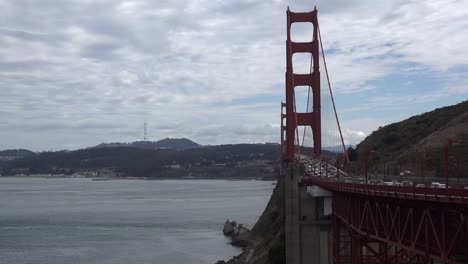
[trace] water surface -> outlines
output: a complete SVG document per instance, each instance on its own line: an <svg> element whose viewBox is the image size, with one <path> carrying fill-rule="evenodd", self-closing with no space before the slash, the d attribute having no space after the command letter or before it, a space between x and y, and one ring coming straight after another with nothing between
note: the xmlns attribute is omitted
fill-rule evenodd
<svg viewBox="0 0 468 264"><path fill-rule="evenodd" d="M96 263L104 264L137 263L161 263L180 264L213 263L220 259L226 259L239 253L238 249L225 245L229 241L221 235L222 225L227 218L237 220L250 227L254 224L266 205L273 189L272 182L256 181L192 180L173 180L155 181L131 180L93 181L89 179L64 178L58 179L23 178L0 178L0 263L35 263L39 264Z"/></svg>

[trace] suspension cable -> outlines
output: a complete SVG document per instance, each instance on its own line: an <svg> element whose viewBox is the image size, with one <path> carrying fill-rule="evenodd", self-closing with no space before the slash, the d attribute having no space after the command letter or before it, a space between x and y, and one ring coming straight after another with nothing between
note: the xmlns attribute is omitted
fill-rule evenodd
<svg viewBox="0 0 468 264"><path fill-rule="evenodd" d="M324 66L326 74L329 90L331 96L334 112L338 127L342 145L344 154L346 158L347 162L349 162L349 158L346 150L339 120L335 104L334 97L332 91L326 61L322 42L320 30L318 22L317 23L317 28L319 37L320 45L322 51L322 55L324 63Z"/></svg>

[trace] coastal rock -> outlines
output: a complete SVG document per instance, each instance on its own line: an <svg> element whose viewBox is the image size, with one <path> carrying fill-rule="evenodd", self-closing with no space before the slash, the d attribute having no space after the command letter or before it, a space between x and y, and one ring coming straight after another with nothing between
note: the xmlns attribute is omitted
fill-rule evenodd
<svg viewBox="0 0 468 264"><path fill-rule="evenodd" d="M237 247L241 247L244 252L248 248L252 243L249 238L250 230L242 225L237 223L236 221L232 221L226 220L223 229L223 234L226 236L231 238L231 245ZM243 254L234 257L226 262L221 260L215 263L218 264L240 264L245 263L238 258Z"/></svg>
<svg viewBox="0 0 468 264"><path fill-rule="evenodd" d="M235 237L230 236L232 240L244 240L247 245L246 247L241 247L243 252L224 263L229 264L286 264L285 253L285 202L284 181L281 177L278 181L268 204L261 216L251 231L247 232ZM233 225L230 221L229 225Z"/></svg>
<svg viewBox="0 0 468 264"><path fill-rule="evenodd" d="M236 221L232 221L226 220L226 221L223 228L223 234L232 238L235 238L247 232L250 232L250 230L242 226L244 225L240 224L237 224Z"/></svg>
<svg viewBox="0 0 468 264"><path fill-rule="evenodd" d="M236 258L234 258L228 261L228 262L221 260L216 262L215 264L237 264L239 263Z"/></svg>
<svg viewBox="0 0 468 264"><path fill-rule="evenodd" d="M226 221L223 228L223 234L226 236L230 236L232 235L234 231L234 227L236 226L236 222L235 221L229 222L231 221L227 220Z"/></svg>

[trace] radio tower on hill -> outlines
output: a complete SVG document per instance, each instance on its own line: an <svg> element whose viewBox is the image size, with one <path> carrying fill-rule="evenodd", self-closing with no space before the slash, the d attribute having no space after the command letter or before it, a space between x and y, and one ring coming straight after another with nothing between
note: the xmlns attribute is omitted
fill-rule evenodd
<svg viewBox="0 0 468 264"><path fill-rule="evenodd" d="M147 122L145 119L144 124L144 133L143 137L144 135L143 140L143 141L147 141L148 140L147 133Z"/></svg>

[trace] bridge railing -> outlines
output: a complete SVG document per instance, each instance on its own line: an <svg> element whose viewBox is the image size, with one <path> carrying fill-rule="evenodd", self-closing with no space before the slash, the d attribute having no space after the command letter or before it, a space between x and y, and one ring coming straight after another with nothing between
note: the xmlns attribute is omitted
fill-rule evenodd
<svg viewBox="0 0 468 264"><path fill-rule="evenodd" d="M454 188L437 188L408 186L398 186L376 185L361 183L350 183L338 181L333 178L328 178L317 176L313 176L306 174L301 180L301 184L308 185L316 185L329 190L334 191L354 193L366 195L407 199L431 201L447 202L454 203L468 204L468 189Z"/></svg>

